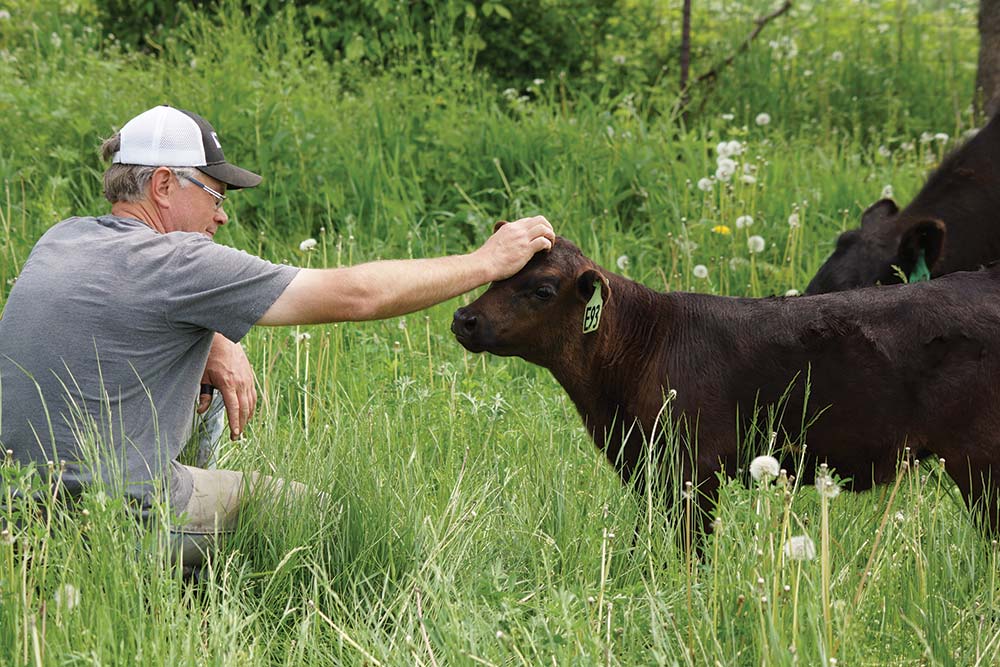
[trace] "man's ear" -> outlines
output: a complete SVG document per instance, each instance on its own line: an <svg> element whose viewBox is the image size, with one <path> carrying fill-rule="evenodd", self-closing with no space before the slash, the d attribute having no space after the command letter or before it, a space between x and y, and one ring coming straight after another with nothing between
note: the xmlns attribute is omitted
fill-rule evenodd
<svg viewBox="0 0 1000 667"><path fill-rule="evenodd" d="M946 224L942 221L935 218L918 222L909 226L903 233L900 239L898 251L898 265L907 276L911 276L917 266L922 250L925 263L928 270L932 271L942 252L946 234Z"/></svg>
<svg viewBox="0 0 1000 667"><path fill-rule="evenodd" d="M581 273L577 279L577 289L579 298L585 303L590 301L594 294L596 284L602 285L602 298L605 302L608 301L611 294L610 285L606 277L600 271L593 269L588 269Z"/></svg>
<svg viewBox="0 0 1000 667"><path fill-rule="evenodd" d="M163 167L159 167L153 173L150 179L149 186L149 198L154 202L165 207L169 206L168 198L173 188L179 187L179 183L175 179L173 173L169 168Z"/></svg>
<svg viewBox="0 0 1000 667"><path fill-rule="evenodd" d="M861 225L863 229L879 224L897 214L899 210L893 199L883 198L867 208L862 215L861 220Z"/></svg>

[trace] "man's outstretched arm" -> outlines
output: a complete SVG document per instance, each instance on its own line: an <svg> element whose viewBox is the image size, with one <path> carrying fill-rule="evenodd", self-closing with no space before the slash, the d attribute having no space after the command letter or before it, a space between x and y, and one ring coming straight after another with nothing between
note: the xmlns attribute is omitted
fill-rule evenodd
<svg viewBox="0 0 1000 667"><path fill-rule="evenodd" d="M480 248L469 254L426 259L388 260L335 269L302 269L281 295L256 324L271 326L380 319L398 316L426 308L490 282L510 277L522 268L537 251L550 249L555 237L551 226L544 217L538 216L501 225Z"/></svg>

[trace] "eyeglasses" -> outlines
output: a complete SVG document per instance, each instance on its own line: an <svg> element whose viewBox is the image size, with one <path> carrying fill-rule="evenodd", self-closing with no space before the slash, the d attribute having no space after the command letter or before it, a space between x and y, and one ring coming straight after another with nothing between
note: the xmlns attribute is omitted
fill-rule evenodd
<svg viewBox="0 0 1000 667"><path fill-rule="evenodd" d="M182 175L187 179L205 191L217 200L216 201L213 208L217 210L222 206L227 197L223 194L209 187L195 178L187 175Z"/></svg>

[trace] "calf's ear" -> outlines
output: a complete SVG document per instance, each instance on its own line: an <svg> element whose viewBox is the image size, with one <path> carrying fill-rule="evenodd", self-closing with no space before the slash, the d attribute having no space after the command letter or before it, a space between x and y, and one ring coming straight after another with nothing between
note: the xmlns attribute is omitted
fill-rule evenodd
<svg viewBox="0 0 1000 667"><path fill-rule="evenodd" d="M879 224L897 214L899 210L893 199L883 198L867 208L862 215L861 220L861 225L863 229Z"/></svg>
<svg viewBox="0 0 1000 667"><path fill-rule="evenodd" d="M909 226L901 236L898 250L899 266L912 281L916 271L918 275L923 269L920 265L920 258L922 253L926 269L931 272L940 255L944 244L946 232L946 226L943 221L935 219L921 221Z"/></svg>
<svg viewBox="0 0 1000 667"><path fill-rule="evenodd" d="M502 220L501 221L497 221L494 226L493 231L495 234L503 225L507 224L507 221Z"/></svg>
<svg viewBox="0 0 1000 667"><path fill-rule="evenodd" d="M602 298L606 302L611 294L610 285L607 279L600 271L593 269L588 269L581 273L577 279L577 287L578 295L582 301L589 302L594 293L596 284L602 285Z"/></svg>

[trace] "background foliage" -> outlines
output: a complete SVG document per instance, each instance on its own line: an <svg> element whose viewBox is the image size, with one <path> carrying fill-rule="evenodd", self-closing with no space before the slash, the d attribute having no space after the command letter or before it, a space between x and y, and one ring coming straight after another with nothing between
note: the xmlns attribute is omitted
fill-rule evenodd
<svg viewBox="0 0 1000 667"><path fill-rule="evenodd" d="M903 204L969 128L976 47L975 2L798 2L680 112L676 87L680 2L633 0L583 2L133 3L14 0L0 9L0 304L34 243L54 221L103 211L99 142L134 114L161 102L196 110L216 124L230 158L265 175L262 186L230 197L230 221L216 239L280 261L315 267L471 250L498 220L542 213L598 262L654 287L764 296L803 288L842 230L889 187ZM452 303L396 321L254 332L245 342L260 381L261 407L249 439L224 448L222 464L297 478L327 490L342 503L339 511L259 509L199 583L184 583L150 544L159 535L132 527L118 504L96 491L78 508L45 522L30 514L0 541L0 654L15 664L97 663L226 664L833 664L989 664L1000 661L995 549L972 529L950 482L930 463L905 477L898 493L841 494L827 509L833 537L828 557L792 562L781 549L788 534L809 534L819 546L823 505L814 490L729 483L720 498L721 531L708 543L705 561L694 566L656 505L624 492L583 431L574 409L548 374L518 360L467 356L447 333ZM738 49L766 2L694 2L693 75L700 75ZM721 142L740 142L733 175L718 175ZM627 548L637 518L646 527L639 549ZM311 253L298 248L310 236L319 242Z"/></svg>

